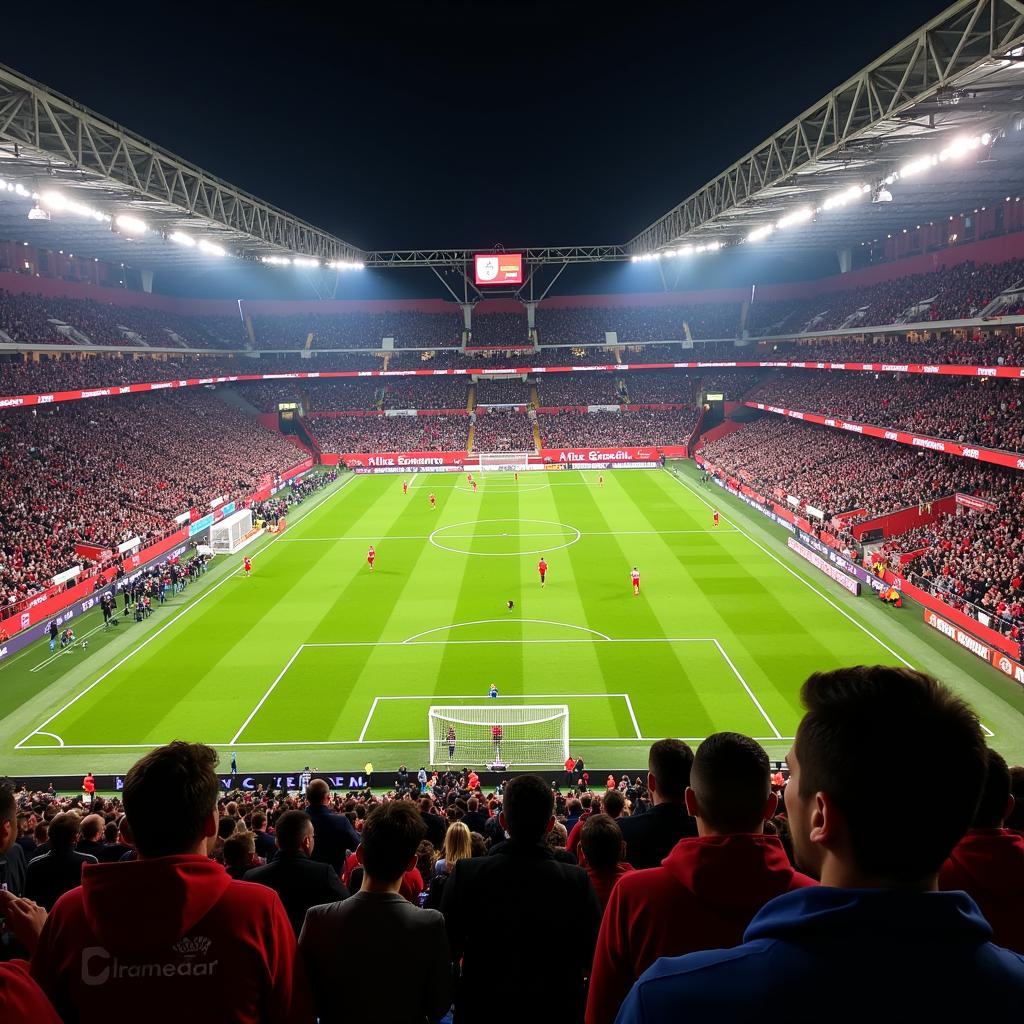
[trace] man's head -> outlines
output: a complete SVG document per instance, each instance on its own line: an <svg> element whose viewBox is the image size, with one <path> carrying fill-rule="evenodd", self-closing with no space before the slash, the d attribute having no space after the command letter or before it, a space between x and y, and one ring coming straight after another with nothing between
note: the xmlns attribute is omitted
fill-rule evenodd
<svg viewBox="0 0 1024 1024"><path fill-rule="evenodd" d="M765 821L774 815L779 800L771 791L770 761L764 749L753 739L736 733L722 732L713 735L704 740L697 749L690 775L690 787L686 792L685 801L688 812L696 818L700 835L717 834L762 833Z"/></svg>
<svg viewBox="0 0 1024 1024"><path fill-rule="evenodd" d="M1011 793L1015 801L1014 807L1005 821L1005 827L1024 832L1024 766L1015 766L1010 769L1010 781Z"/></svg>
<svg viewBox="0 0 1024 1024"><path fill-rule="evenodd" d="M314 831L312 821L305 812L298 810L292 810L286 812L278 818L275 829L275 837L277 846L282 852L297 853L303 853L307 856L311 855L314 843Z"/></svg>
<svg viewBox="0 0 1024 1024"><path fill-rule="evenodd" d="M624 856L625 846L618 824L606 814L591 814L584 824L581 831L580 842L588 864L597 871L612 870Z"/></svg>
<svg viewBox="0 0 1024 1024"><path fill-rule="evenodd" d="M262 812L254 812L251 817L251 824L253 832L260 832L264 831L267 823L266 815Z"/></svg>
<svg viewBox="0 0 1024 1024"><path fill-rule="evenodd" d="M357 855L367 877L373 882L387 885L398 882L406 871L415 866L417 849L420 842L426 835L426 827L415 805L410 802L395 801L377 807L367 816L361 835L361 843L357 850Z"/></svg>
<svg viewBox="0 0 1024 1024"><path fill-rule="evenodd" d="M246 832L235 832L225 840L223 850L224 862L227 867L241 868L251 863L255 850L254 837L252 833Z"/></svg>
<svg viewBox="0 0 1024 1024"><path fill-rule="evenodd" d="M49 840L51 848L54 852L62 852L71 850L79 836L81 820L78 814L74 812L64 812L55 816L50 824L49 833Z"/></svg>
<svg viewBox="0 0 1024 1024"><path fill-rule="evenodd" d="M90 814L81 821L80 840L90 842L98 842L102 836L105 822L103 817L98 814Z"/></svg>
<svg viewBox="0 0 1024 1024"><path fill-rule="evenodd" d="M522 775L511 780L505 790L500 822L512 839L526 843L537 843L550 831L553 824L554 803L552 793L543 779L535 775Z"/></svg>
<svg viewBox="0 0 1024 1024"><path fill-rule="evenodd" d="M987 772L987 753L979 722L969 707L936 679L911 669L885 666L860 666L811 675L800 692L806 710L788 758L791 775L784 796L798 866L830 886L934 888L939 867L972 822ZM864 759L869 757L879 770L879 785L870 800L862 784Z"/></svg>
<svg viewBox="0 0 1024 1024"><path fill-rule="evenodd" d="M124 783L123 802L136 848L142 857L155 857L204 852L206 840L218 835L217 803L219 788L216 766L218 760L216 751L205 745L174 741L147 754L129 770Z"/></svg>
<svg viewBox="0 0 1024 1024"><path fill-rule="evenodd" d="M989 749L987 753L987 770L984 788L971 827L979 829L1001 828L1014 808L1015 800L1011 793L1011 784L1010 771L1004 758L996 751Z"/></svg>
<svg viewBox="0 0 1024 1024"><path fill-rule="evenodd" d="M620 817L625 807L625 797L619 790L611 790L606 793L602 799L602 803L603 813L612 819L616 819Z"/></svg>
<svg viewBox="0 0 1024 1024"><path fill-rule="evenodd" d="M0 854L5 854L15 842L18 830L17 825L18 818L17 809L17 804L12 791L8 786L0 786Z"/></svg>
<svg viewBox="0 0 1024 1024"><path fill-rule="evenodd" d="M676 739L663 739L652 744L649 754L649 764L648 787L653 795L655 803L682 803L686 789L690 783L690 773L694 758L692 749L683 741Z"/></svg>
<svg viewBox="0 0 1024 1024"><path fill-rule="evenodd" d="M321 806L328 802L330 792L330 788L327 782L322 779L314 779L308 784L306 793L308 801L311 806Z"/></svg>

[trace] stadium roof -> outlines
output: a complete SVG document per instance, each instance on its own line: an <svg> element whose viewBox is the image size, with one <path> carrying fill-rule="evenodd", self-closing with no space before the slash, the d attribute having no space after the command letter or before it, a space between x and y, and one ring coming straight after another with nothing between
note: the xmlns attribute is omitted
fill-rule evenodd
<svg viewBox="0 0 1024 1024"><path fill-rule="evenodd" d="M229 253L253 259L301 254L326 262L359 262L363 255L356 247L222 180L68 98L0 64L0 222L0 237L19 239L47 249L65 249L112 262L131 260L134 265L157 269L209 261L217 251L198 249L199 241L217 246ZM149 228L143 232L135 225L119 226L116 218L127 216L143 221ZM26 216L36 205L36 220ZM67 203L81 204L76 213Z"/></svg>
<svg viewBox="0 0 1024 1024"><path fill-rule="evenodd" d="M809 108L631 240L627 247L634 258L674 252L685 246L754 243L765 250L845 248L892 232L974 209L999 197L1024 195L1024 4L1018 0L960 0Z"/></svg>

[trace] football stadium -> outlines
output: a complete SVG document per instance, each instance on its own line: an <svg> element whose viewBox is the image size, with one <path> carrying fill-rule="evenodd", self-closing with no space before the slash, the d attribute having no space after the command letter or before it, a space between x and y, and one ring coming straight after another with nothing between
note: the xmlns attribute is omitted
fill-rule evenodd
<svg viewBox="0 0 1024 1024"><path fill-rule="evenodd" d="M1014 0L961 0L860 11L843 52L840 11L792 33L751 5L735 58L764 89L739 101L717 54L734 43L718 16L662 8L625 26L554 4L534 53L508 53L508 77L492 79L504 23L492 10L465 24L459 3L366 10L366 46L297 12L249 26L304 48L309 79L252 82L243 62L215 72L133 26L92 24L55 46L29 33L0 41L0 1017L14 1021L101 1021L116 1006L131 1019L219 1021L516 1021L654 1024L692 1011L748 1021L785 998L789 1017L811 1020L830 996L837 1019L1021 1011L1024 984L1024 8ZM706 37L687 100L699 145L679 137L671 63L678 34ZM445 169L424 160L456 113L464 151ZM86 53L93 38L124 54L127 93ZM454 106L443 66L492 76ZM526 161L503 117L514 98L534 128ZM585 99L577 87L605 57L618 72ZM578 180L580 153L608 142L607 165ZM234 40L234 17L212 16L210 52ZM400 52L406 79L373 79Z"/></svg>

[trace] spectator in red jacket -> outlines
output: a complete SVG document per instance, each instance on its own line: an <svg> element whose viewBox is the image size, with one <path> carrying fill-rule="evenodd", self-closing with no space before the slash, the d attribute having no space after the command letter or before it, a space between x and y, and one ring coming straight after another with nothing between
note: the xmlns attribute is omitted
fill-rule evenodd
<svg viewBox="0 0 1024 1024"><path fill-rule="evenodd" d="M191 1022L258 1024L265 1021L307 1022L312 1019L311 1002L304 974L296 972L296 937L276 893L262 885L232 880L207 854L218 829L216 751L206 746L177 741L146 754L127 774L122 798L140 858L136 861L90 865L83 872L82 885L61 897L46 922L32 964L32 973L64 1019L84 1023L108 1020L113 1005L125 1019L179 1023L185 1006Z"/></svg>
<svg viewBox="0 0 1024 1024"><path fill-rule="evenodd" d="M993 930L992 942L1019 953L1024 953L1024 837L1003 827L1016 802L1010 790L1010 771L1003 757L994 750L989 750L986 784L970 830L959 842L941 868L939 875L939 889L966 891L975 901Z"/></svg>
<svg viewBox="0 0 1024 1024"><path fill-rule="evenodd" d="M815 884L814 880L793 870L778 837L764 835L764 823L774 815L779 799L771 790L769 756L753 739L734 733L720 733L707 738L696 752L685 797L687 810L697 821L698 837L680 839L661 866L627 874L615 883L601 926L591 979L586 1012L586 1024L611 1024L636 979L658 958L739 944L748 923L764 904L782 893Z"/></svg>
<svg viewBox="0 0 1024 1024"><path fill-rule="evenodd" d="M633 866L625 861L625 846L620 828L614 819L603 813L592 813L583 824L581 831L580 847L584 855L581 859L602 907L606 907L614 886L623 875L634 871Z"/></svg>

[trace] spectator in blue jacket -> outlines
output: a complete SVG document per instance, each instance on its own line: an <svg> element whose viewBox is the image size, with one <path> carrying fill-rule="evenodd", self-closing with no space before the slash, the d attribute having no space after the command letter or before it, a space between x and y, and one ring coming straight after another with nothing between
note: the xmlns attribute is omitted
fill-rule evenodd
<svg viewBox="0 0 1024 1024"><path fill-rule="evenodd" d="M651 1024L703 1017L737 1021L762 1020L767 1006L786 1005L786 1020L890 1020L1019 1017L1024 1001L1024 957L993 945L991 928L966 892L938 892L938 871L972 820L985 780L988 756L979 722L970 708L937 680L911 669L861 666L812 675L801 689L806 711L788 759L791 775L784 795L798 867L821 880L820 887L798 889L771 899L753 919L740 946L659 960L642 975L621 1008L616 1024ZM879 768L872 793L861 784L868 758Z"/></svg>

